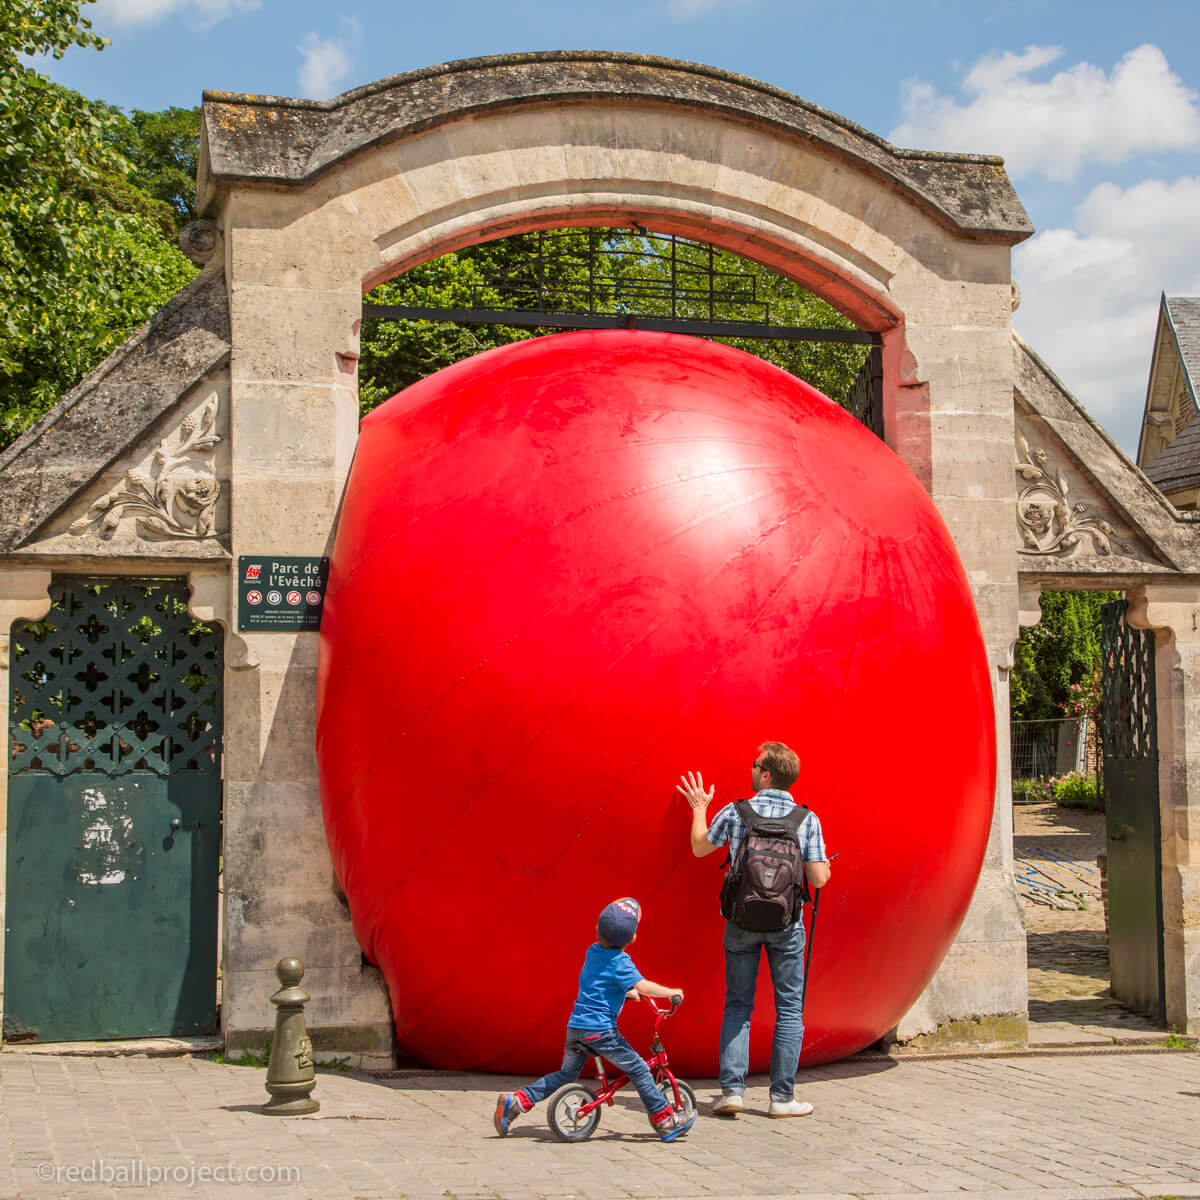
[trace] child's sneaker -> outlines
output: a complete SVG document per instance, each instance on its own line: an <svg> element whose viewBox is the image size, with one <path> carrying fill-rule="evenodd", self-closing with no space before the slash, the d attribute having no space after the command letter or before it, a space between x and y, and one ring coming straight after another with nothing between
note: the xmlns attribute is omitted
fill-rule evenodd
<svg viewBox="0 0 1200 1200"><path fill-rule="evenodd" d="M498 1095L494 1116L494 1125L500 1137L507 1137L508 1130L517 1117L528 1111L530 1106L524 1103L519 1093L502 1093Z"/></svg>
<svg viewBox="0 0 1200 1200"><path fill-rule="evenodd" d="M685 1135L695 1122L697 1115L694 1110L690 1113L676 1112L669 1108L653 1117L653 1122L661 1141L668 1142Z"/></svg>

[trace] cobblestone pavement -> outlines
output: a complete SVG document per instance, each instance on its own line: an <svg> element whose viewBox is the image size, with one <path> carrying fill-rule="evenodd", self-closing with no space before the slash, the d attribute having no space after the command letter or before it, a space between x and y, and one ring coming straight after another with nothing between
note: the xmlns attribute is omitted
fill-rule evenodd
<svg viewBox="0 0 1200 1200"><path fill-rule="evenodd" d="M1037 890L1028 887L1025 911L1028 940L1030 1042L1035 1045L1098 1044L1166 1039L1167 1030L1149 1019L1125 1008L1109 994L1109 969L1104 913L1098 890L1097 856L1105 851L1105 814L1065 809L1052 805L1014 805L1014 849L1019 877L1041 864L1048 874L1033 877L1043 888L1056 877L1070 889L1084 907L1059 909L1032 900Z"/></svg>
<svg viewBox="0 0 1200 1200"><path fill-rule="evenodd" d="M84 1057L35 1055L8 1048L0 1056L0 1197L89 1196L220 1197L401 1197L407 1200L625 1200L632 1197L743 1200L758 1196L933 1198L1098 1200L1144 1196L1200 1197L1200 1056L1189 1050L901 1061L857 1060L803 1072L800 1093L817 1106L811 1118L766 1120L763 1080L747 1095L752 1111L731 1122L707 1115L710 1090L700 1085L702 1116L686 1139L666 1146L654 1139L639 1107L608 1109L592 1141L570 1146L553 1141L539 1108L500 1140L490 1126L494 1095L508 1080L487 1076L408 1073L385 1079L333 1071L318 1075L319 1114L299 1119L261 1116L265 1072L194 1057ZM100 1171L106 1168L141 1180L166 1171L168 1178L149 1187L85 1182ZM228 1182L203 1177L230 1167L265 1179L293 1170L288 1182ZM195 1185L169 1175L195 1170Z"/></svg>

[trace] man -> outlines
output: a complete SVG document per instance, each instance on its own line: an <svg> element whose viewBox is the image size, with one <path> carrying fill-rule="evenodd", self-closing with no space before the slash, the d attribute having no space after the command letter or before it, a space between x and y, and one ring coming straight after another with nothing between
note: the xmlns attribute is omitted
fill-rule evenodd
<svg viewBox="0 0 1200 1200"><path fill-rule="evenodd" d="M811 1114L812 1104L795 1099L794 1086L803 1034L802 1010L805 934L801 913L797 910L795 923L779 932L760 933L747 931L727 920L724 938L726 969L726 999L720 1038L720 1084L723 1092L711 1110L716 1115L735 1116L744 1109L745 1078L749 1065L749 1031L761 955L765 946L775 996L776 1018L772 1047L769 1116L779 1118ZM715 786L705 790L701 773L688 773L676 787L692 808L690 843L695 857L704 857L727 844L734 863L748 828L732 802L721 809L709 827L706 810L714 798ZM784 818L797 806L789 791L798 776L800 764L797 754L781 742L761 743L753 761L751 779L755 794L749 803L755 813L764 818ZM821 888L831 876L818 818L810 812L796 831L810 888Z"/></svg>

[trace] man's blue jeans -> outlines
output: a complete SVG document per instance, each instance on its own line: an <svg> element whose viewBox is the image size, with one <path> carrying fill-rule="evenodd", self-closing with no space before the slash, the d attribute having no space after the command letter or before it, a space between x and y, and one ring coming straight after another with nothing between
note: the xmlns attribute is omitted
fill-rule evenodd
<svg viewBox="0 0 1200 1200"><path fill-rule="evenodd" d="M770 1069L770 1099L784 1101L792 1099L803 1034L802 1008L805 936L802 920L787 929L771 933L748 932L727 921L724 937L726 969L726 1000L720 1038L720 1084L723 1093L743 1094L749 1063L750 1023L762 950L765 946L774 991L776 1014Z"/></svg>
<svg viewBox="0 0 1200 1200"><path fill-rule="evenodd" d="M549 1074L522 1089L532 1104L542 1100L562 1086L577 1079L591 1056L599 1055L629 1076L649 1114L654 1115L672 1106L657 1086L644 1060L616 1029L600 1031L569 1028L566 1032L566 1041L562 1066L558 1071Z"/></svg>

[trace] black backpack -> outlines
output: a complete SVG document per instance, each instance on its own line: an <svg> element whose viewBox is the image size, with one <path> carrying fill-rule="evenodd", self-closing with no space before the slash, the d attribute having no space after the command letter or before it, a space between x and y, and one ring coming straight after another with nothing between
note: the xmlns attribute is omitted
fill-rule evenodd
<svg viewBox="0 0 1200 1200"><path fill-rule="evenodd" d="M744 930L755 932L778 932L800 920L803 903L810 899L798 832L810 809L797 805L783 817L769 818L758 815L747 800L738 800L735 806L747 829L736 856L723 881L721 893L721 911L723 916Z"/></svg>

